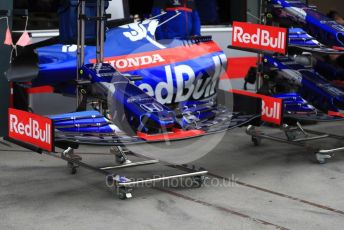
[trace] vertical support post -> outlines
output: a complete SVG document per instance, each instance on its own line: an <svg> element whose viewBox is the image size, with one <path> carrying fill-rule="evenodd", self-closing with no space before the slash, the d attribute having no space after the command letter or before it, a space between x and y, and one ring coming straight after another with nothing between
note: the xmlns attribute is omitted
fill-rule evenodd
<svg viewBox="0 0 344 230"><path fill-rule="evenodd" d="M81 2L78 2L77 13L77 45L77 81L79 78L79 69L81 66L81 56L80 58L81 52L81 40L80 36L81 28L81 17L80 19L81 11Z"/></svg>
<svg viewBox="0 0 344 230"><path fill-rule="evenodd" d="M86 41L85 43L86 35L86 21L91 20L96 20L96 60L97 64L103 62L104 54L105 29L105 22L104 18L105 12L105 4L104 0L96 0L96 18L93 18L92 15L86 15L86 0L79 0L78 5L78 25L77 30L78 28L77 47L78 45L77 54L78 59L77 64L77 82L79 82L81 73L80 71L81 67L85 64L85 47ZM79 85L77 85L77 108L81 108L80 106L84 101L82 92Z"/></svg>
<svg viewBox="0 0 344 230"><path fill-rule="evenodd" d="M122 0L123 10L123 18L129 18L130 16L129 4L129 0Z"/></svg>
<svg viewBox="0 0 344 230"><path fill-rule="evenodd" d="M8 110L10 99L10 85L5 76L5 72L9 69L9 62L11 47L3 45L4 44L0 43L0 54L1 52L0 59L0 90L1 94L0 113L0 136L6 136L8 128ZM13 0L7 0L5 1L0 1L0 9L7 10L12 10L13 6ZM4 41L6 28L6 21L1 19L0 24L0 42ZM12 23L12 18L9 18L10 26Z"/></svg>
<svg viewBox="0 0 344 230"><path fill-rule="evenodd" d="M100 8L101 12L100 13L101 18L102 18L100 22L100 62L102 63L104 59L104 52L105 34L105 19L103 19L105 11L105 1L103 0L99 0L101 1Z"/></svg>
<svg viewBox="0 0 344 230"><path fill-rule="evenodd" d="M263 66L262 59L263 56L260 51L257 56L258 58L257 67L256 86L255 91L258 92L258 91L262 86L262 77L263 77L262 71L263 67L262 64Z"/></svg>
<svg viewBox="0 0 344 230"><path fill-rule="evenodd" d="M80 19L81 11L81 3L79 0L77 10L77 61L76 76L76 81L77 83L80 78L80 74L81 60L81 39L80 35L81 31L81 17ZM76 86L76 107L78 108L80 101L79 88L77 84Z"/></svg>
<svg viewBox="0 0 344 230"><path fill-rule="evenodd" d="M97 16L98 18L96 22L97 26L97 37L96 41L97 45L96 49L97 55L97 63L102 63L104 58L104 49L105 31L105 27L104 18L103 20L104 15L105 5L104 0L97 0Z"/></svg>
<svg viewBox="0 0 344 230"><path fill-rule="evenodd" d="M101 63L101 59L100 55L101 49L100 41L101 31L100 20L96 20L96 33L97 37L96 38L96 56L97 64L100 63ZM101 15L101 0L97 0L96 6L97 8L97 13L96 15L98 19Z"/></svg>
<svg viewBox="0 0 344 230"><path fill-rule="evenodd" d="M85 53L85 35L86 37L85 30L85 24L86 20L85 18L81 18L81 30L80 28L81 44L80 61L80 68L84 65ZM81 0L81 14L82 16L86 16L86 2L85 0Z"/></svg>
<svg viewBox="0 0 344 230"><path fill-rule="evenodd" d="M80 68L84 65L85 51L85 18L84 20L85 13L85 9L86 5L85 0L79 0L78 5L78 16L77 21L78 19L77 26L77 62L77 83L80 79ZM77 102L77 106L78 108L82 100L82 95L80 92L80 88L77 84L76 91Z"/></svg>
<svg viewBox="0 0 344 230"><path fill-rule="evenodd" d="M264 54L261 52L259 52L258 55L257 69L256 84L256 92L262 87L263 79L263 64L262 59ZM259 17L260 21L259 23L263 25L266 24L265 11L266 11L265 6L266 6L265 1L267 0L260 0L259 9Z"/></svg>

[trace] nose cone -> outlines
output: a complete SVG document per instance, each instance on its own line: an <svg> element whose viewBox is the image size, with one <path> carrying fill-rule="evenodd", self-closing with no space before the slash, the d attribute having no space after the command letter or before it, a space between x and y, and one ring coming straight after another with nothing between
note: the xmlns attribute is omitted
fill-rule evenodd
<svg viewBox="0 0 344 230"><path fill-rule="evenodd" d="M175 125L175 119L171 112L165 111L161 111L163 112L159 112L147 113L141 117L141 126L139 126L143 129L141 131L149 133L162 133L170 131Z"/></svg>

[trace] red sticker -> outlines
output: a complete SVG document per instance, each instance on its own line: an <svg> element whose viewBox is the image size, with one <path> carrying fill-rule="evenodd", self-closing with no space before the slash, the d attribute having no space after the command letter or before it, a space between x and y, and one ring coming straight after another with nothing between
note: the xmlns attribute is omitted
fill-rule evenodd
<svg viewBox="0 0 344 230"><path fill-rule="evenodd" d="M281 125L283 121L283 100L279 98L276 98L263 95L247 91L241 90L233 89L229 92L236 94L244 95L249 97L260 98L262 101L261 116L261 120L270 123Z"/></svg>
<svg viewBox="0 0 344 230"><path fill-rule="evenodd" d="M283 104L283 100L282 99L265 96L262 96L262 114L261 112L262 117L262 121L263 121L279 125L283 124L282 123Z"/></svg>
<svg viewBox="0 0 344 230"><path fill-rule="evenodd" d="M329 116L340 117L344 118L344 114L339 112L329 111L328 110L328 114Z"/></svg>
<svg viewBox="0 0 344 230"><path fill-rule="evenodd" d="M244 48L254 49L261 50L270 51L278 53L286 54L287 50L288 31L286 28L267 26L263 25L240 22L233 22L232 46Z"/></svg>
<svg viewBox="0 0 344 230"><path fill-rule="evenodd" d="M180 129L173 129L173 132L164 134L160 134L150 135L145 133L139 132L137 133L138 137L139 137L147 141L167 141L172 140L170 141L177 140L191 138L201 136L205 134L205 132L201 130L189 130L185 131Z"/></svg>
<svg viewBox="0 0 344 230"><path fill-rule="evenodd" d="M164 49L145 52L130 54L121 56L117 56L109 57L104 58L104 62L110 64L120 72L127 72L136 70L168 65L172 63L177 63L198 58L211 53L218 52L222 51L220 47L214 42L205 42L203 43ZM91 59L89 63L96 63L96 59Z"/></svg>
<svg viewBox="0 0 344 230"><path fill-rule="evenodd" d="M44 150L52 152L54 150L53 139L53 125L52 120L35 114L23 111L9 108L8 113L9 117L8 126L9 137L13 139L27 143L40 148Z"/></svg>

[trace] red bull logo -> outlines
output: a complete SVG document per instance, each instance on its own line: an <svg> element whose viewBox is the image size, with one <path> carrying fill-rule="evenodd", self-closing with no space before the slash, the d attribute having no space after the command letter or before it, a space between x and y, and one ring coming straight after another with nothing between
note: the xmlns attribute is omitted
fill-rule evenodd
<svg viewBox="0 0 344 230"><path fill-rule="evenodd" d="M254 24L238 22L233 22L233 28L232 45L238 47L265 50L285 54L287 47L287 29L278 27L266 26Z"/></svg>
<svg viewBox="0 0 344 230"><path fill-rule="evenodd" d="M53 135L52 122L50 119L43 117L30 113L24 111L12 109L9 109L9 122L8 127L9 137L13 139L27 143L48 151L53 151Z"/></svg>
<svg viewBox="0 0 344 230"><path fill-rule="evenodd" d="M267 122L276 124L280 125L282 122L282 112L283 112L282 108L282 103L283 103L282 99L278 99L270 97L262 97L262 111L261 116L262 114L262 120Z"/></svg>

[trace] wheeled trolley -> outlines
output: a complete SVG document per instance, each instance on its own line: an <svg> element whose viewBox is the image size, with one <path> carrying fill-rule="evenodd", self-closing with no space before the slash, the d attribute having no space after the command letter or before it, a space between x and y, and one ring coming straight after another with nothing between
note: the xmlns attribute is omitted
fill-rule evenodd
<svg viewBox="0 0 344 230"><path fill-rule="evenodd" d="M141 161L135 162L130 161L126 155L131 154L140 157L122 147L118 146L115 146L110 149L110 153L114 154L116 158L117 164L109 166L97 167L84 162L81 156L75 153L73 148L69 147L61 153L55 153L43 151L42 153L67 161L67 166L71 174L76 174L79 167L82 167L104 175L108 186L116 189L118 197L123 200L132 198L132 191L135 186L147 185L148 186L160 182L175 179L192 178L194 187L201 187L205 179L205 177L208 171L202 169L198 170L180 166L172 166L183 171L183 173L167 176L162 176L145 179L130 179L120 174L120 170L130 168L138 168L136 167L151 165L159 163L168 166L170 165L166 162L161 162L157 160L147 158Z"/></svg>
<svg viewBox="0 0 344 230"><path fill-rule="evenodd" d="M344 136L336 135L328 133L304 129L301 124L297 122L295 127L287 125L282 125L280 129L283 135L284 136L264 133L263 131L259 130L254 126L247 126L246 133L251 136L251 139L255 146L259 146L263 139L271 140L276 142L289 144L306 148L310 152L315 155L317 162L321 164L326 164L327 160L333 157L335 153L340 151L344 151L344 146L335 148L327 149L322 149L316 146L306 145L311 141L321 140L328 139L344 140Z"/></svg>

